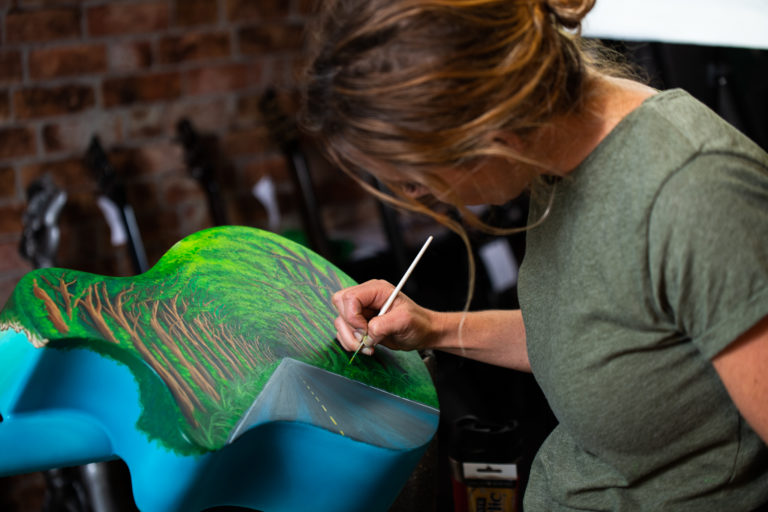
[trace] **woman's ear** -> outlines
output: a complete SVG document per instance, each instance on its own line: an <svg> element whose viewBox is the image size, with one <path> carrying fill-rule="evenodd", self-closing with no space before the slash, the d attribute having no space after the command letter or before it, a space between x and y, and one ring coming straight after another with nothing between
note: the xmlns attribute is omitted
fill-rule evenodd
<svg viewBox="0 0 768 512"><path fill-rule="evenodd" d="M415 182L404 182L399 184L401 191L407 196L413 199L418 199L425 196L429 195L430 193L429 189L425 186L419 183Z"/></svg>
<svg viewBox="0 0 768 512"><path fill-rule="evenodd" d="M495 130L489 134L489 139L494 143L506 146L516 152L523 153L524 146L523 139L518 135L509 131L499 130Z"/></svg>

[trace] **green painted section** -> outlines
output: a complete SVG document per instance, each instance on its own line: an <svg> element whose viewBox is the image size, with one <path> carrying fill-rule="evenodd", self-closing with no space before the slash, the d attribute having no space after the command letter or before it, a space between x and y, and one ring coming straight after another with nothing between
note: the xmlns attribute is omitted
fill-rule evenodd
<svg viewBox="0 0 768 512"><path fill-rule="evenodd" d="M285 356L293 358L418 402L437 408L437 397L429 375L418 354L378 349L374 357L359 357L349 366L349 356L334 339L332 293L355 282L327 261L302 246L274 234L252 228L228 226L200 231L177 243L147 273L129 277L109 277L59 268L38 269L24 276L0 313L0 329L23 329L33 344L48 349L87 348L129 366L139 386L142 410L138 428L173 451L186 455L222 448L232 429Z"/></svg>

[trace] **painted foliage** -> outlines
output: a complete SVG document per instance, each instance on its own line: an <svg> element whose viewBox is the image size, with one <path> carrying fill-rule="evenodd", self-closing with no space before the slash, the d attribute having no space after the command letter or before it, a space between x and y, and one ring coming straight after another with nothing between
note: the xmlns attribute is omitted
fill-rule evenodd
<svg viewBox="0 0 768 512"><path fill-rule="evenodd" d="M137 428L177 453L197 453L222 447L236 425L284 358L294 359L428 406L437 407L436 395L429 376L417 354L379 350L373 358L359 358L348 366L349 356L334 339L332 293L355 282L320 256L275 234L250 228L229 226L201 231L177 243L147 273L130 277L108 277L57 268L39 269L24 276L0 314L0 328L21 331L38 348L61 350L86 348L128 366L139 386L142 411Z"/></svg>

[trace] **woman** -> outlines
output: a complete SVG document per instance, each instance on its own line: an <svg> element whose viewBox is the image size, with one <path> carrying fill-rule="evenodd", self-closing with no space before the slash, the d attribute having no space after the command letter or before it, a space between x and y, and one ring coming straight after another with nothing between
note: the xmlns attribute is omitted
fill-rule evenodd
<svg viewBox="0 0 768 512"><path fill-rule="evenodd" d="M468 224L482 225L465 207L472 204L502 204L529 188L534 192L519 285L520 311L438 312L422 308L401 293L387 314L375 318L393 285L375 280L336 293L338 340L353 351L366 333L367 354L379 343L396 350L438 349L506 367L533 372L560 423L536 455L525 497L525 510L754 510L768 503L768 215L768 155L682 90L659 92L630 79L578 37L578 28L594 0L332 0L322 2L306 89L305 126L319 138L336 164L353 176L368 171L389 185L396 203L430 214L460 232L461 228L426 207L425 195L458 207Z"/></svg>

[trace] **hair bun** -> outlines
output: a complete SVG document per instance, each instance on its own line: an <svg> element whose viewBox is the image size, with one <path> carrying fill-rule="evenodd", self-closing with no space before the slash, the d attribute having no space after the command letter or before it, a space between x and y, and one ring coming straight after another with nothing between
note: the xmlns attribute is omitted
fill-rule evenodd
<svg viewBox="0 0 768 512"><path fill-rule="evenodd" d="M566 28L571 29L578 29L583 19L594 6L596 0L541 0L542 4L546 7L548 11L552 13L560 24Z"/></svg>

